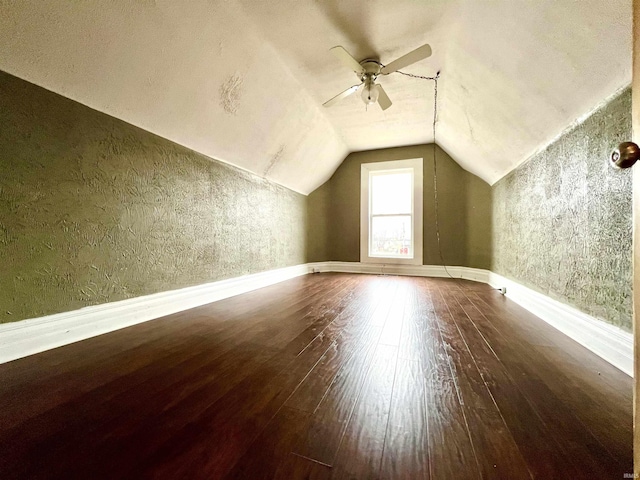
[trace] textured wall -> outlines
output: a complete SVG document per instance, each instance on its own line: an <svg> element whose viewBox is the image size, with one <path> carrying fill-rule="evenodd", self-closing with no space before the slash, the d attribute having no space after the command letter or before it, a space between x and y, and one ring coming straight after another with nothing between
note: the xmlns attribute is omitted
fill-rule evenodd
<svg viewBox="0 0 640 480"><path fill-rule="evenodd" d="M305 197L255 176L210 159L178 145L11 76L0 72L0 322L8 322L148 294L305 262Z"/></svg>
<svg viewBox="0 0 640 480"><path fill-rule="evenodd" d="M631 92L627 89L604 107L493 186L493 271L630 331L632 323L631 286L632 273L631 268L631 172L614 170L608 166L607 160L612 148L620 142L631 139Z"/></svg>
<svg viewBox="0 0 640 480"><path fill-rule="evenodd" d="M441 264L436 235L435 221L433 169L433 144L358 152L350 154L328 182L309 196L311 208L318 210L327 208L329 223L326 227L325 234L327 239L326 256L323 260L360 262L360 188L361 164L375 162L424 157L424 174L423 263L429 265ZM489 268L491 244L490 211L491 188L488 184L464 170L441 149L437 150L439 220L442 252L446 264L471 266L479 268Z"/></svg>

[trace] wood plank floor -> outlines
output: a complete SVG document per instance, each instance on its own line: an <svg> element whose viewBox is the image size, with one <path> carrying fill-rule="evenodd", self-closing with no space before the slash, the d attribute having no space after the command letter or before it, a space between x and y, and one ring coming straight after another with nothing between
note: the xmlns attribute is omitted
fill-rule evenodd
<svg viewBox="0 0 640 480"><path fill-rule="evenodd" d="M109 478L200 479L476 479L483 478L510 479L621 479L632 470L632 380L622 373L486 285L461 280L317 273L16 361L0 365L0 479L96 479Z"/></svg>

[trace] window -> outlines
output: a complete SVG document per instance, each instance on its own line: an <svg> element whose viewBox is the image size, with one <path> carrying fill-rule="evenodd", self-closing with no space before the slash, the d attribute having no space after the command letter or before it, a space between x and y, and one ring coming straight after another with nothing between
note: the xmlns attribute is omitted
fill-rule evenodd
<svg viewBox="0 0 640 480"><path fill-rule="evenodd" d="M361 262L422 264L422 187L423 173L422 169L423 159L417 159L361 164Z"/></svg>

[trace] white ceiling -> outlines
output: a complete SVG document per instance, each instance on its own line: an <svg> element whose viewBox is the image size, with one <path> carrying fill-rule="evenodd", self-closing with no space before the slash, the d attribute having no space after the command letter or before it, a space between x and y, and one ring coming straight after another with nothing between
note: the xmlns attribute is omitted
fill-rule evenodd
<svg viewBox="0 0 640 480"><path fill-rule="evenodd" d="M631 83L631 0L266 0L109 0L47 0L0 0L0 69L215 158L241 167L306 194L326 181L350 151L432 142L433 83L393 74L379 79L394 103L387 111L364 106L357 94L328 109L320 104L357 82L356 77L329 53L331 46L342 45L358 59L374 57L385 64L423 44L431 43L434 55L403 70L428 77L440 70L437 142L463 167L492 184L614 93Z"/></svg>

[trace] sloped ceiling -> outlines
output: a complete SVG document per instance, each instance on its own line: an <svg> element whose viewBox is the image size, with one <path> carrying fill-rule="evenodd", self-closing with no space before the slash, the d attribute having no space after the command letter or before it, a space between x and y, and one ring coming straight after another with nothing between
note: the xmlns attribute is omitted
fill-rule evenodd
<svg viewBox="0 0 640 480"><path fill-rule="evenodd" d="M330 109L320 104L356 82L356 78L328 52L331 47L341 44L358 59L375 58L385 64L423 44L431 43L434 56L404 69L410 73L430 76L441 70L437 142L463 167L492 184L614 93L631 82L631 0L433 0L272 0L261 2L253 0L85 0L76 3L65 0L0 0L0 69L215 158L262 175L301 193L308 193L326 181L350 151L432 142L433 83L394 74L379 79L395 104L383 113L376 105L367 110L356 94Z"/></svg>

